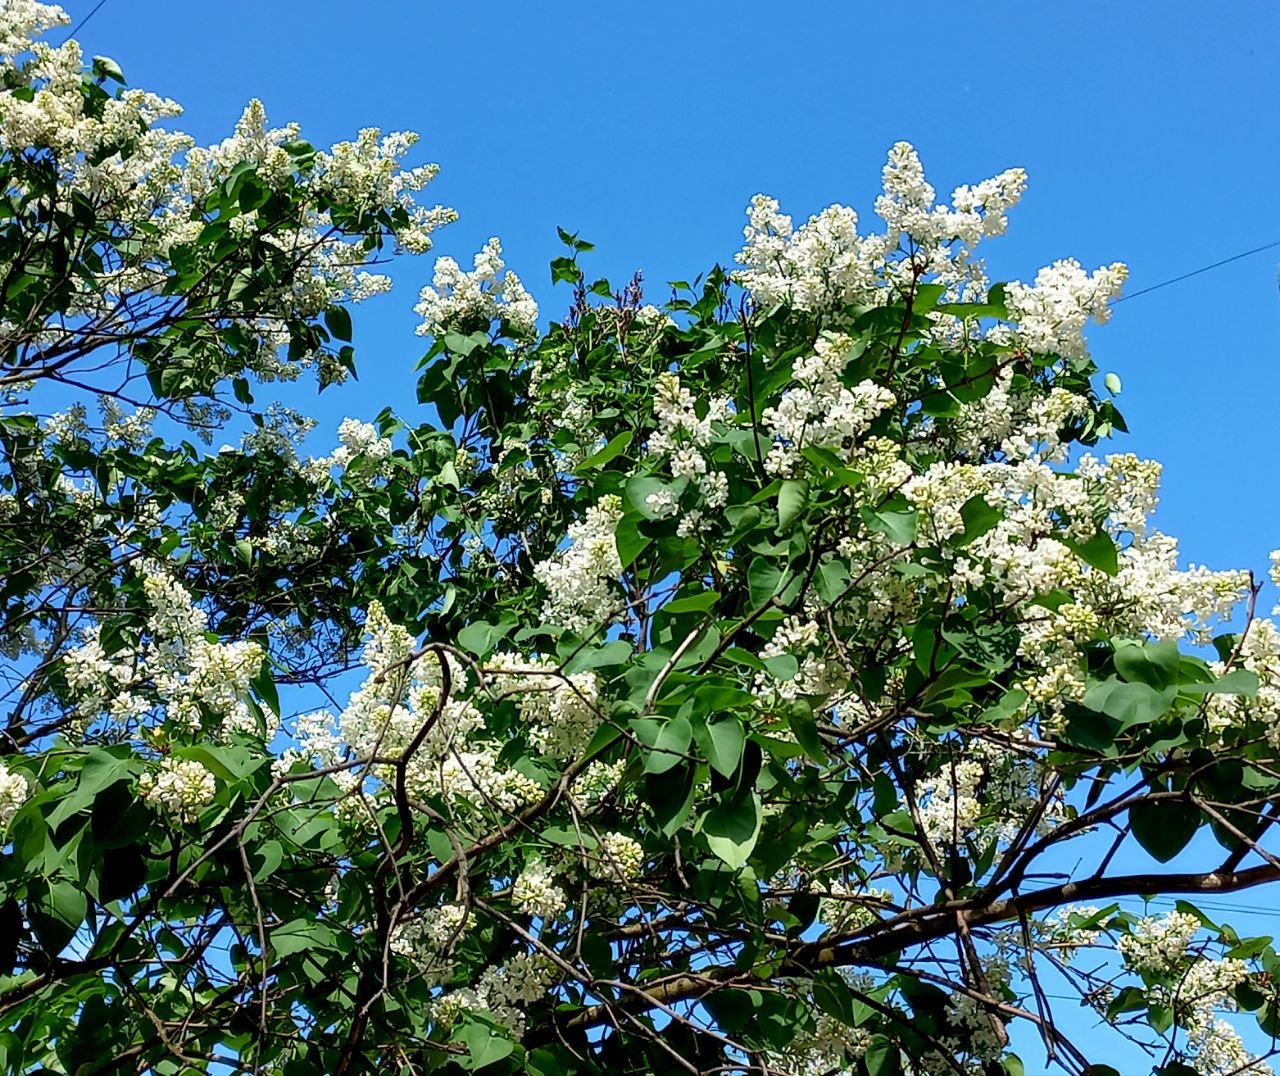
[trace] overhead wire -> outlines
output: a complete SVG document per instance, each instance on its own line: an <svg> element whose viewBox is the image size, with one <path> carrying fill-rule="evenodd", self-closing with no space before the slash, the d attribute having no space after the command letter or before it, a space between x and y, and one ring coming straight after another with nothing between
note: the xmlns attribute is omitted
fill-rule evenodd
<svg viewBox="0 0 1280 1076"><path fill-rule="evenodd" d="M1191 278L1220 267L1264 251L1280 247L1280 239L1229 257L1123 296L1112 302L1113 306L1131 299L1150 293Z"/></svg>
<svg viewBox="0 0 1280 1076"><path fill-rule="evenodd" d="M104 6L107 0L99 0L91 10L69 29L62 42L64 44L69 40L88 23L91 18Z"/></svg>

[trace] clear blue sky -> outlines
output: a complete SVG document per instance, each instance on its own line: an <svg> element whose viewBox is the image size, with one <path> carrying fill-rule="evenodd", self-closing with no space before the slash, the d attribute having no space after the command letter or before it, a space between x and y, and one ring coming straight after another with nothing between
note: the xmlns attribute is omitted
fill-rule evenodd
<svg viewBox="0 0 1280 1076"><path fill-rule="evenodd" d="M217 5L108 0L79 35L88 50L116 57L133 84L163 92L187 106L186 128L203 141L225 136L248 96L261 96L276 120L297 119L314 141L332 141L367 125L421 131L423 157L443 165L433 194L462 213L436 250L466 259L492 233L550 314L566 301L546 283L558 224L597 242L596 266L616 280L641 267L660 300L664 280L691 275L738 249L745 203L758 190L774 194L798 217L840 200L869 216L885 151L898 138L915 142L940 193L1018 164L1030 172L1030 188L1006 235L987 249L994 276L1027 278L1055 257L1075 256L1088 265L1125 260L1134 290L1280 237L1280 9L1270 1L1131 4L1090 0L1070 4L814 3L484 3L222 0ZM1189 560L1265 570L1267 551L1280 544L1280 458L1272 412L1280 392L1280 249L1122 304L1111 324L1090 334L1101 366L1121 373L1132 434L1121 443L1167 464L1160 524L1181 537ZM385 401L388 382L406 385L419 348L409 307L430 272L430 255L400 269L398 291L363 309L357 323L363 386L325 406L368 416ZM85 15L92 3L71 0L72 16Z"/></svg>
<svg viewBox="0 0 1280 1076"><path fill-rule="evenodd" d="M1280 237L1280 6L1270 2L1050 3L757 3L369 2L223 0L215 5L108 0L79 35L87 50L117 58L131 81L186 105L185 128L203 142L223 138L250 96L262 97L274 121L298 120L312 142L327 143L370 125L422 132L422 158L443 165L432 195L459 210L463 219L440 235L437 251L466 260L490 234L502 237L509 263L533 289L546 314L558 314L567 296L549 287L545 263L557 253L556 224L580 231L599 246L591 268L618 281L641 267L660 302L665 280L692 275L738 250L745 204L759 190L774 195L797 218L840 200L869 217L886 149L899 138L915 143L940 194L1018 164L1030 172L1030 187L1005 236L986 249L993 278L1031 278L1040 265L1070 255L1090 266L1122 259L1130 264L1132 292ZM1273 413L1280 394L1279 248L1122 304L1110 325L1090 332L1098 364L1124 378L1123 407L1135 432L1114 444L1166 463L1161 527L1181 538L1187 561L1266 572L1268 550L1280 545L1280 456ZM397 291L362 308L356 320L362 383L321 399L329 435L345 413L369 417L390 400L411 400L412 366L421 350L410 308L432 265L430 255L397 268ZM80 18L93 2L73 0L67 9Z"/></svg>

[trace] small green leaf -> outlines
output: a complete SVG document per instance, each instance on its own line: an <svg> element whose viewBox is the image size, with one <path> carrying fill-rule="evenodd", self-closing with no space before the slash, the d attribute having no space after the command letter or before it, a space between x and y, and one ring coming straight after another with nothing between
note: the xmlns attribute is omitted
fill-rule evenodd
<svg viewBox="0 0 1280 1076"><path fill-rule="evenodd" d="M459 1065L469 1071L475 1071L496 1063L506 1058L514 1052L515 1046L509 1039L502 1035L496 1026L471 1019L462 1025L455 1033L453 1037L467 1046L468 1053L465 1058L459 1058Z"/></svg>
<svg viewBox="0 0 1280 1076"><path fill-rule="evenodd" d="M758 840L762 817L759 795L751 794L738 796L714 808L703 817L701 829L713 854L732 869L739 869L745 865Z"/></svg>
<svg viewBox="0 0 1280 1076"><path fill-rule="evenodd" d="M458 645L463 649L480 657L490 654L499 641L506 635L509 625L494 625L484 621L477 621L463 627L457 634Z"/></svg>
<svg viewBox="0 0 1280 1076"><path fill-rule="evenodd" d="M1194 836L1201 822L1201 812L1195 805L1175 800L1144 800L1134 805L1129 812L1129 819L1135 839L1150 854L1160 862L1168 862L1184 849Z"/></svg>
<svg viewBox="0 0 1280 1076"><path fill-rule="evenodd" d="M1128 682L1145 684L1157 690L1162 690L1178 682L1180 657L1176 643L1170 641L1151 644L1122 643L1116 648L1114 660L1117 671Z"/></svg>
<svg viewBox="0 0 1280 1076"><path fill-rule="evenodd" d="M646 758L644 772L653 774L665 772L682 761L688 753L693 734L692 726L685 717L677 716L672 718L663 726Z"/></svg>
<svg viewBox="0 0 1280 1076"><path fill-rule="evenodd" d="M704 746L708 760L714 769L727 778L734 776L742 757L746 731L741 720L733 716L709 723L705 726L707 735Z"/></svg>
<svg viewBox="0 0 1280 1076"><path fill-rule="evenodd" d="M771 599L777 591L782 577L782 572L775 564L763 557L757 557L751 561L747 575L751 608L759 608Z"/></svg>
<svg viewBox="0 0 1280 1076"><path fill-rule="evenodd" d="M671 503L678 504L687 484L687 479L681 478L671 481L654 476L635 475L628 480L625 487L626 500L644 519L654 520L664 518L671 514L662 505Z"/></svg>
<svg viewBox="0 0 1280 1076"><path fill-rule="evenodd" d="M579 472L602 467L626 451L633 439L634 431L625 431L614 437L601 449L585 459L577 468Z"/></svg>
<svg viewBox="0 0 1280 1076"><path fill-rule="evenodd" d="M807 503L809 488L808 482L801 479L787 479L782 482L778 497L779 530L785 530L801 516Z"/></svg>
<svg viewBox="0 0 1280 1076"><path fill-rule="evenodd" d="M1108 575L1114 575L1119 571L1118 551L1112 538L1104 532L1100 531L1085 542L1062 537L1059 540L1079 556L1084 562Z"/></svg>
<svg viewBox="0 0 1280 1076"><path fill-rule="evenodd" d="M342 342L351 342L353 330L350 312L343 306L331 306L324 313L324 322L331 335Z"/></svg>

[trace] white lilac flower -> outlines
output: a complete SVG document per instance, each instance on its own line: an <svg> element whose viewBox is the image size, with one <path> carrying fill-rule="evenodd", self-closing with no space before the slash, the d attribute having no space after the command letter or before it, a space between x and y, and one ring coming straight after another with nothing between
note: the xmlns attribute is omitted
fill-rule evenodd
<svg viewBox="0 0 1280 1076"><path fill-rule="evenodd" d="M193 760L168 758L161 761L158 769L144 774L139 782L139 792L144 800L183 822L194 822L216 796L217 784L213 774L201 764Z"/></svg>
<svg viewBox="0 0 1280 1076"><path fill-rule="evenodd" d="M30 794L31 788L30 782L26 775L11 769L0 763L0 829L6 827L26 801Z"/></svg>

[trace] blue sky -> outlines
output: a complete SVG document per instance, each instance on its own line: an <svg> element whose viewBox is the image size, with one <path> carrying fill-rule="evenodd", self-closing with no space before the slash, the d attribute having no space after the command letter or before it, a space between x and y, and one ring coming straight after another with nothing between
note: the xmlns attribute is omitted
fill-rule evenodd
<svg viewBox="0 0 1280 1076"><path fill-rule="evenodd" d="M422 158L443 166L431 196L460 210L462 221L440 234L437 250L465 260L492 234L502 237L508 260L553 317L568 299L550 288L545 263L558 252L557 224L597 243L589 270L619 281L643 268L655 302L666 296L662 281L691 276L737 251L748 198L763 190L800 219L837 200L869 216L886 150L898 138L914 142L939 193L1017 165L1028 169L1031 184L1006 236L986 248L993 278L1031 278L1039 266L1068 255L1088 265L1128 261L1133 292L1280 237L1280 6L1270 2L988 4L736 3L466 3L224 0L215 5L108 0L78 35L88 51L117 58L131 81L186 105L185 128L202 142L223 138L250 96L262 97L274 122L298 120L312 142L327 143L370 125L422 132ZM1123 378L1122 405L1134 432L1114 447L1156 457L1166 464L1160 526L1181 538L1187 561L1266 572L1268 550L1280 545L1280 457L1273 411L1280 394L1279 248L1121 304L1110 324L1089 333L1099 365ZM362 308L356 317L361 383L322 398L316 409L332 431L346 413L369 418L388 402L411 400L412 366L422 349L410 308L432 269L430 256L396 267L397 291ZM93 5L77 0L66 6L77 19Z"/></svg>

